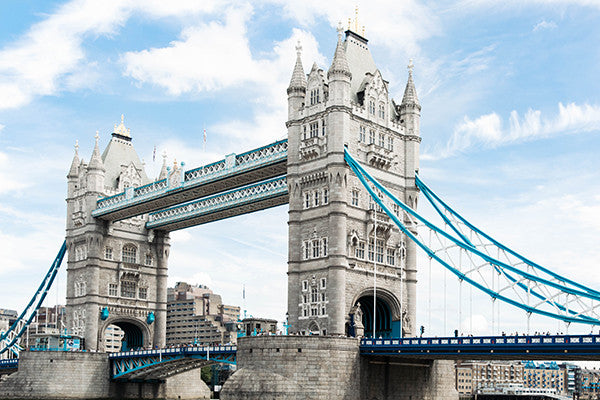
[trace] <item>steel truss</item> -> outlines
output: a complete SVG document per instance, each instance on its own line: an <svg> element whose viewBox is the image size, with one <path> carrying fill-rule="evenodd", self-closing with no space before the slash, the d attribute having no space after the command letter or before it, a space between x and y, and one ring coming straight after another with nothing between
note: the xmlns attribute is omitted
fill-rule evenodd
<svg viewBox="0 0 600 400"><path fill-rule="evenodd" d="M600 325L600 292L561 276L529 260L498 242L475 227L453 210L437 196L417 177L416 184L443 221L444 228L440 228L424 218L396 197L370 175L345 149L345 160L374 200L386 213L399 229L424 250L431 259L435 260L459 278L460 284L464 281L486 293L493 301L498 300L524 310L529 318L532 313L560 320L568 324L575 322L590 325ZM430 243L426 244L408 228L416 225L423 230L429 231ZM384 196L401 210L397 215L391 211L380 196Z"/></svg>

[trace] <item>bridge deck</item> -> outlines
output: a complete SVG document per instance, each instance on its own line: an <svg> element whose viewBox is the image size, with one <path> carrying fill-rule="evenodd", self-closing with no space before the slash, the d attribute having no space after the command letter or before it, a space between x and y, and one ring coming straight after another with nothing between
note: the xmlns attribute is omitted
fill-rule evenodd
<svg viewBox="0 0 600 400"><path fill-rule="evenodd" d="M368 356L390 356L396 358L421 359L480 359L491 360L495 359L512 360L587 360L591 361L600 360L600 335L562 335L558 336L504 336L482 337L413 338L391 339L361 339L361 355Z"/></svg>
<svg viewBox="0 0 600 400"><path fill-rule="evenodd" d="M94 217L111 221L116 221L155 211L201 198L283 175L287 173L287 140L283 140L239 155L233 154L222 160L205 166L187 171L183 173L183 180L176 185L170 186L167 179L155 182L136 188L130 188L124 192L98 200L96 209L91 213Z"/></svg>

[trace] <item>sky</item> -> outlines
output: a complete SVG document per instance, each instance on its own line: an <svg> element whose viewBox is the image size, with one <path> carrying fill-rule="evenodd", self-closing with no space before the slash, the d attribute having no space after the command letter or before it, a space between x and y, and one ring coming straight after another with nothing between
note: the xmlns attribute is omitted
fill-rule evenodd
<svg viewBox="0 0 600 400"><path fill-rule="evenodd" d="M0 308L23 309L64 241L66 178L77 139L80 156L89 161L98 129L101 149L108 143L112 129L123 113L135 147L151 177L157 177L164 153L191 168L286 137L287 88L295 60L295 44L301 40L306 73L314 62L327 71L335 48L337 23L357 14L375 61L396 100L400 100L406 83L408 60L414 59L414 78L421 105L421 178L457 210L496 238L550 269L600 289L600 245L600 46L600 0L342 1L236 1L84 0L62 1L4 0L0 3L0 255ZM284 320L287 305L287 206L172 233L169 284L179 281L208 285L229 304L241 305L250 315ZM491 333L490 299L476 293L463 302L462 321L458 318L456 280L447 279L448 297L444 303L439 294L444 274L441 266L432 266L433 297L429 309L427 259L420 256L417 325L426 325L426 332L441 335L457 327L478 334ZM524 329L524 315L507 307L501 309L501 321L507 332ZM66 275L63 268L46 304L64 303ZM539 330L565 330L555 322L539 319L532 325ZM445 308L448 318L445 332L441 318ZM466 300L476 306L467 314Z"/></svg>

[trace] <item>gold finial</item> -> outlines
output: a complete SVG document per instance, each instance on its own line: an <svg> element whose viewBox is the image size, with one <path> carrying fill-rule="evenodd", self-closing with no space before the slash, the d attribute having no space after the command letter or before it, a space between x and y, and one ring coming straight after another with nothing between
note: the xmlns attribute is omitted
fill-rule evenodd
<svg viewBox="0 0 600 400"><path fill-rule="evenodd" d="M365 27L363 24L362 29L362 36L365 37Z"/></svg>
<svg viewBox="0 0 600 400"><path fill-rule="evenodd" d="M118 127L115 123L114 128L114 133L121 135L121 136L130 137L130 129L125 127L124 122L124 114L122 114L121 117L121 121Z"/></svg>
<svg viewBox="0 0 600 400"><path fill-rule="evenodd" d="M349 17L348 20L348 30L351 30L351 17Z"/></svg>
<svg viewBox="0 0 600 400"><path fill-rule="evenodd" d="M409 74L412 75L413 69L414 68L413 59L411 59L413 58L409 59L409 63L407 67L408 71L409 69Z"/></svg>
<svg viewBox="0 0 600 400"><path fill-rule="evenodd" d="M358 26L359 28L358 21L358 6L356 6L355 9L355 27L354 31L357 32L358 32Z"/></svg>
<svg viewBox="0 0 600 400"><path fill-rule="evenodd" d="M177 162L175 158L173 162L174 168L175 170L177 167Z"/></svg>

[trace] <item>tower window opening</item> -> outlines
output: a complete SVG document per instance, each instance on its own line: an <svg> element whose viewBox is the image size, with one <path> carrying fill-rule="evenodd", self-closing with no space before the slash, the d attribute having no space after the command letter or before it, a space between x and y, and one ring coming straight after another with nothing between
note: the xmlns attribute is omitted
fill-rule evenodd
<svg viewBox="0 0 600 400"><path fill-rule="evenodd" d="M385 147L385 135L383 133L379 133L379 141L378 143L380 147Z"/></svg>
<svg viewBox="0 0 600 400"><path fill-rule="evenodd" d="M108 260L112 260L113 258L113 251L111 247L106 247L105 250L105 259Z"/></svg>
<svg viewBox="0 0 600 400"><path fill-rule="evenodd" d="M306 241L304 245L304 259L310 259L311 252L312 248L312 242L308 241Z"/></svg>
<svg viewBox="0 0 600 400"><path fill-rule="evenodd" d="M365 242L363 241L359 241L357 246L355 250L355 254L356 258L360 259L364 259L365 255Z"/></svg>
<svg viewBox="0 0 600 400"><path fill-rule="evenodd" d="M384 241L382 240L377 240L376 247L376 261L379 263L383 263L384 261Z"/></svg>
<svg viewBox="0 0 600 400"><path fill-rule="evenodd" d="M311 198L310 193L305 193L305 208L310 208L311 204Z"/></svg>
<svg viewBox="0 0 600 400"><path fill-rule="evenodd" d="M379 117L383 119L384 117L385 119L385 107L383 103L382 102L379 106Z"/></svg>
<svg viewBox="0 0 600 400"><path fill-rule="evenodd" d="M131 298L135 298L136 296L136 283L131 281L122 281L121 284L121 295L122 297Z"/></svg>
<svg viewBox="0 0 600 400"><path fill-rule="evenodd" d="M322 131L322 135L325 136L326 134L326 120L324 119L322 120L321 121Z"/></svg>
<svg viewBox="0 0 600 400"><path fill-rule="evenodd" d="M375 131L372 129L370 129L369 132L369 144L374 144L375 142Z"/></svg>
<svg viewBox="0 0 600 400"><path fill-rule="evenodd" d="M303 140L306 140L307 138L307 129L306 125L303 125Z"/></svg>
<svg viewBox="0 0 600 400"><path fill-rule="evenodd" d="M320 283L321 290L322 289L326 289L326 278L321 278ZM322 298L323 302L325 300L324 296L324 292L323 295L323 300Z"/></svg>
<svg viewBox="0 0 600 400"><path fill-rule="evenodd" d="M327 238L322 238L322 256L325 257L327 256L328 251L328 247Z"/></svg>
<svg viewBox="0 0 600 400"><path fill-rule="evenodd" d="M368 260L370 261L374 261L375 257L374 248L375 247L373 238L369 240L368 249Z"/></svg>
<svg viewBox="0 0 600 400"><path fill-rule="evenodd" d="M386 260L387 264L392 266L395 265L395 250L391 248L387 248L386 255L387 253L387 258Z"/></svg>
<svg viewBox="0 0 600 400"><path fill-rule="evenodd" d="M362 126L362 124L359 128L359 142L364 143L366 142L366 130L365 126Z"/></svg>
<svg viewBox="0 0 600 400"><path fill-rule="evenodd" d="M147 297L147 288L139 288L138 295L139 298L142 299L146 299Z"/></svg>
<svg viewBox="0 0 600 400"><path fill-rule="evenodd" d="M351 202L352 206L359 206L359 190L357 189L353 189L351 193Z"/></svg>
<svg viewBox="0 0 600 400"><path fill-rule="evenodd" d="M314 204L315 206L319 206L320 204L320 195L319 191L315 191L314 194Z"/></svg>
<svg viewBox="0 0 600 400"><path fill-rule="evenodd" d="M388 147L387 147L389 151L393 151L394 149L394 141L393 137L389 136L388 139Z"/></svg>
<svg viewBox="0 0 600 400"><path fill-rule="evenodd" d="M374 100L370 100L369 103L369 113L373 115L375 115L375 102Z"/></svg>
<svg viewBox="0 0 600 400"><path fill-rule="evenodd" d="M122 251L122 261L128 263L136 263L137 261L137 249L135 246L131 245L124 245Z"/></svg>
<svg viewBox="0 0 600 400"><path fill-rule="evenodd" d="M319 241L317 240L313 240L312 245L312 254L313 258L317 258L320 257L320 250Z"/></svg>
<svg viewBox="0 0 600 400"><path fill-rule="evenodd" d="M311 302L313 303L317 303L318 301L318 294L317 289L316 287L312 287L311 290Z"/></svg>
<svg viewBox="0 0 600 400"><path fill-rule="evenodd" d="M323 204L328 204L328 199L329 201L328 194L328 190L329 189L325 188L323 190Z"/></svg>
<svg viewBox="0 0 600 400"><path fill-rule="evenodd" d="M109 296L115 297L118 296L118 285L113 283L109 283L108 288L108 292Z"/></svg>
<svg viewBox="0 0 600 400"><path fill-rule="evenodd" d="M310 136L311 138L316 137L318 137L318 122L313 122L311 123L310 124Z"/></svg>

